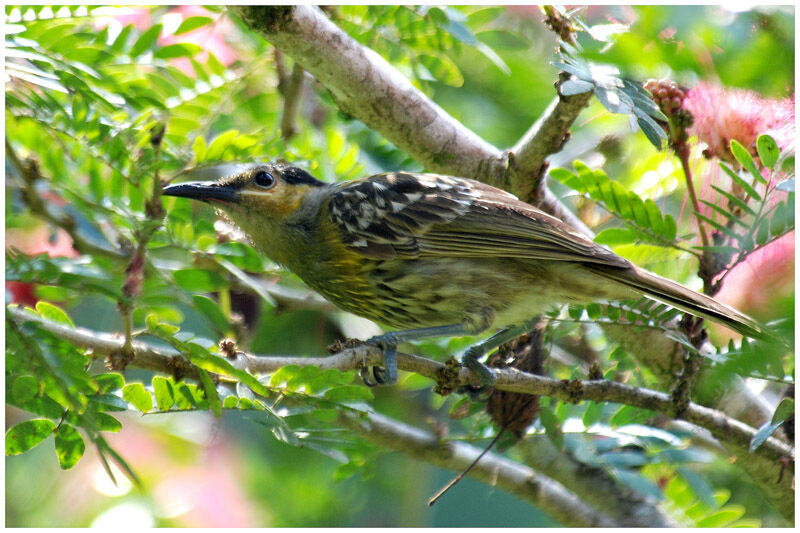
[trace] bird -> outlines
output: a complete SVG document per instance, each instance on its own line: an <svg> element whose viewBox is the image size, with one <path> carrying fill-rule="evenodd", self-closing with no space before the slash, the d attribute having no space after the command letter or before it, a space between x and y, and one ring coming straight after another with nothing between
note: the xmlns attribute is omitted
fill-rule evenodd
<svg viewBox="0 0 800 533"><path fill-rule="evenodd" d="M745 314L671 280L646 271L588 238L568 224L507 192L472 179L431 173L386 172L358 179L331 183L320 181L298 166L280 162L267 163L212 181L196 181L171 184L163 188L163 195L188 198L211 204L247 236L256 250L289 270L339 308L394 329L365 341L383 348L383 364L361 370L361 377L370 386L397 382L396 348L400 343L430 337L474 335L487 330L497 332L465 350L462 363L476 373L483 388L492 387L496 375L478 359L501 344L529 330L536 317L560 305L625 300L644 296L702 318L712 320L752 338L765 337L764 327Z"/></svg>

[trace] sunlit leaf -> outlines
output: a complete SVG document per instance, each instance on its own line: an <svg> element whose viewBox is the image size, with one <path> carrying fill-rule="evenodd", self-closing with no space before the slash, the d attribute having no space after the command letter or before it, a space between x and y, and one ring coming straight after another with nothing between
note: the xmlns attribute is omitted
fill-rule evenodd
<svg viewBox="0 0 800 533"><path fill-rule="evenodd" d="M32 448L53 433L56 426L52 420L42 419L33 419L15 425L8 429L6 433L6 455L18 455Z"/></svg>

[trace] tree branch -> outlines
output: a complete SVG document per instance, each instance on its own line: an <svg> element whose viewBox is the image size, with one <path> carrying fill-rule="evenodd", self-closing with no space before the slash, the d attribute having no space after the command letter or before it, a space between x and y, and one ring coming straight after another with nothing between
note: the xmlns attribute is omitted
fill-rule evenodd
<svg viewBox="0 0 800 533"><path fill-rule="evenodd" d="M493 453L489 452L474 466L469 475L491 486L497 486L523 500L535 505L563 524L572 527L620 527L624 525L589 506L559 483L525 466ZM385 448L391 449L443 468L458 471L470 465L482 450L462 442L443 441L419 429L388 418L375 412L364 418L348 413L340 412L339 421L345 426L367 439Z"/></svg>
<svg viewBox="0 0 800 533"><path fill-rule="evenodd" d="M564 402L575 403L584 400L599 402L614 402L673 415L674 407L669 394L642 388L637 388L609 380L560 380L521 372L513 368L494 368L497 377L496 388L507 391L548 396ZM277 356L256 356L240 352L241 360L239 364L248 371L255 374L271 373L287 365L307 366L344 371L359 368L364 365L376 365L382 363L382 350L376 346L360 344L353 347L345 348L330 356L318 357ZM35 322L41 327L76 345L93 350L96 356L116 353L124 344L123 338L82 328L74 328L45 319L38 315L29 313L15 306L5 308L15 320ZM691 403L679 417L707 429L720 441L747 446L757 430L712 409ZM452 377L452 386L479 385L481 380L470 370L462 366L457 367L415 355L397 353L398 368L439 381L445 372ZM179 355L175 349L157 348L139 341L133 341L134 364L139 367L165 372L173 372ZM786 457L794 460L794 449L771 436L752 456L761 455L776 461Z"/></svg>

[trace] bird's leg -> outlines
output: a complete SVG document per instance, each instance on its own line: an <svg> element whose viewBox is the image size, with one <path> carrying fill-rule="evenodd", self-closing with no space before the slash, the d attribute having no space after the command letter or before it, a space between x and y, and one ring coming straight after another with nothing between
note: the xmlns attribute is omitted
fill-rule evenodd
<svg viewBox="0 0 800 533"><path fill-rule="evenodd" d="M369 378L369 369L365 367L360 370L360 374L365 384L369 386L374 386L378 384L395 384L398 379L396 357L397 346L401 343L431 337L468 335L476 333L475 328L465 324L454 324L442 326L394 331L388 332L382 335L376 336L365 342L382 347L384 358L384 368L374 366L372 370L374 381Z"/></svg>
<svg viewBox="0 0 800 533"><path fill-rule="evenodd" d="M479 393L494 385L496 378L493 370L479 361L478 359L504 343L509 341L528 331L533 328L537 320L535 319L516 326L511 326L502 330L482 341L473 345L467 349L463 357L463 364L478 375L481 382L481 387L477 389L473 387L465 387L466 392L474 399L479 395Z"/></svg>

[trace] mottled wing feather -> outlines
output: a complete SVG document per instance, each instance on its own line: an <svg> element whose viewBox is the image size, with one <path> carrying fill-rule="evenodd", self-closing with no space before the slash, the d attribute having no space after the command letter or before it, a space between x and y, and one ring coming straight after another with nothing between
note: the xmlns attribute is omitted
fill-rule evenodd
<svg viewBox="0 0 800 533"><path fill-rule="evenodd" d="M386 173L344 184L331 200L330 211L332 219L341 229L344 242L354 251L376 258L413 258L429 256L466 257L498 257L602 263L611 266L628 267L630 263L595 243L559 220L501 190L472 180L429 174Z"/></svg>

